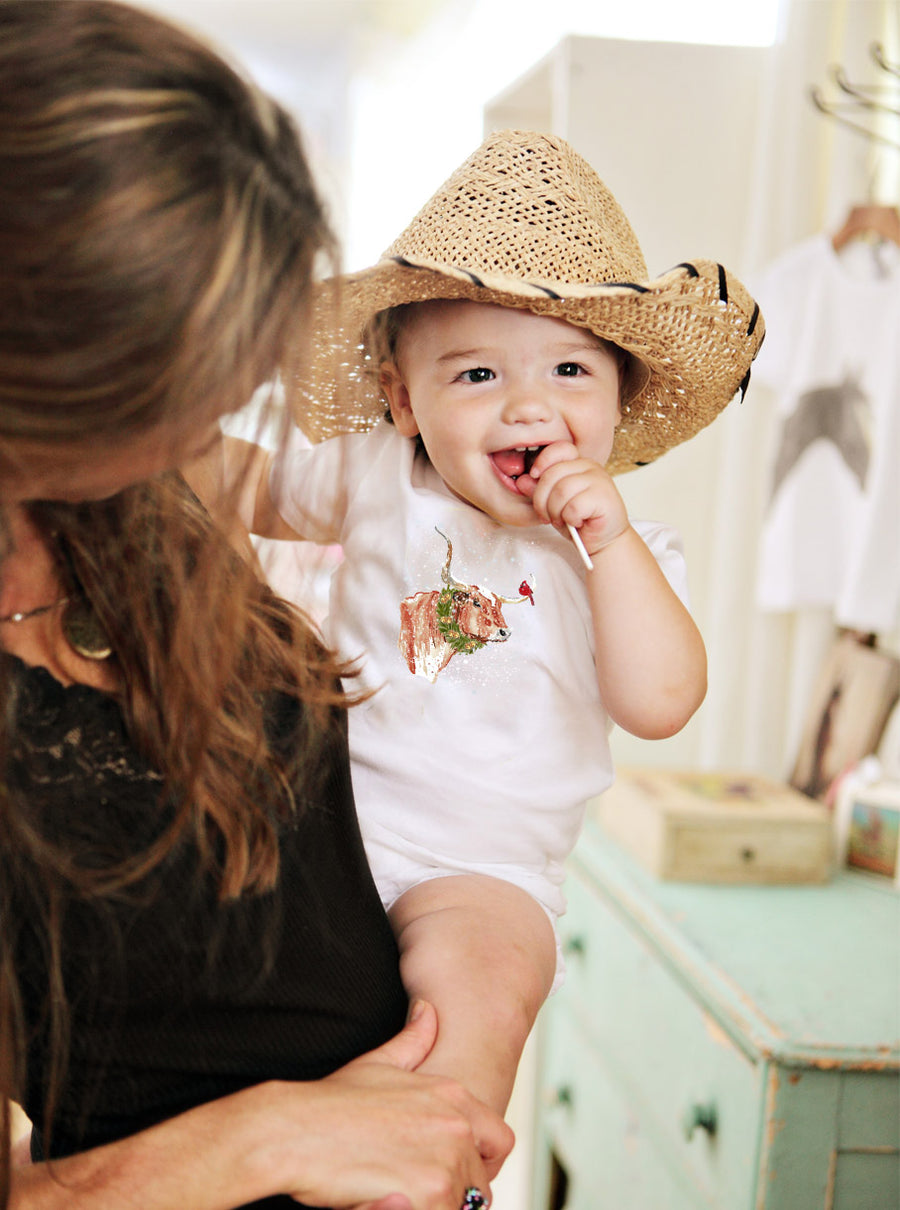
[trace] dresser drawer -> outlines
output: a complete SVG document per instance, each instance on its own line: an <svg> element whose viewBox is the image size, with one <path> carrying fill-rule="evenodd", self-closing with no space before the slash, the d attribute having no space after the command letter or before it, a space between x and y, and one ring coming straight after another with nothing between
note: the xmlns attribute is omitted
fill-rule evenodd
<svg viewBox="0 0 900 1210"><path fill-rule="evenodd" d="M549 1028L544 1031L544 1056L540 1089L541 1117L539 1145L553 1157L557 1180L565 1181L565 1210L707 1210L715 1204L698 1196L690 1180L669 1168L664 1155L637 1109L604 1065L591 1040L563 1005L557 1005L548 1019ZM537 1190L536 1210L556 1209L548 1189Z"/></svg>
<svg viewBox="0 0 900 1210"><path fill-rule="evenodd" d="M900 1083L896 1072L772 1069L767 1098L770 1120L777 1128L766 1131L761 1154L761 1180L766 1193L765 1210L894 1210L900 1206Z"/></svg>
<svg viewBox="0 0 900 1210"><path fill-rule="evenodd" d="M559 1031L556 1016L575 1023L586 1043L597 1052L611 1080L673 1172L680 1172L696 1184L695 1201L728 1210L749 1210L755 1181L758 1139L762 1114L762 1071L705 1011L678 976L649 945L637 929L629 925L575 873L566 882L569 910L561 925L568 970L566 982L551 1002L551 1038Z"/></svg>
<svg viewBox="0 0 900 1210"><path fill-rule="evenodd" d="M559 923L569 971L566 983L542 1010L544 1108L539 1111L535 1210L833 1210L900 1210L900 1005L898 1001L900 900L891 889L839 871L831 883L814 887L712 887L655 880L597 828L587 827L568 868L569 913ZM563 1168L570 1177L568 1192L561 1189Z"/></svg>

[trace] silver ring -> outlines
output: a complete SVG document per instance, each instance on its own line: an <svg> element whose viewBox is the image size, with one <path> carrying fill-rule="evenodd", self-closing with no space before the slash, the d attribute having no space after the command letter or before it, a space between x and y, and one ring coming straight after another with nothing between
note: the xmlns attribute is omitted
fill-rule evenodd
<svg viewBox="0 0 900 1210"><path fill-rule="evenodd" d="M476 1186L468 1187L460 1210L487 1210L490 1204L489 1200Z"/></svg>

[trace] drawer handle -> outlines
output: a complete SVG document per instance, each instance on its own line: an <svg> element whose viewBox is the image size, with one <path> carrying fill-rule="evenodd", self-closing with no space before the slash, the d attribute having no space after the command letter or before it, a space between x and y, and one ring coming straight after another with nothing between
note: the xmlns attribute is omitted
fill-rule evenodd
<svg viewBox="0 0 900 1210"><path fill-rule="evenodd" d="M543 1098L548 1109L552 1109L558 1107L571 1107L574 1099L571 1086L567 1085L562 1085L556 1088L547 1088L543 1095Z"/></svg>
<svg viewBox="0 0 900 1210"><path fill-rule="evenodd" d="M574 934L566 939L563 945L563 951L566 956L583 956L587 950L586 941L584 937L578 934Z"/></svg>
<svg viewBox="0 0 900 1210"><path fill-rule="evenodd" d="M710 1137L715 1136L717 1129L717 1111L714 1103L694 1103L688 1107L682 1118L682 1129L686 1140L690 1141L698 1128L706 1131Z"/></svg>

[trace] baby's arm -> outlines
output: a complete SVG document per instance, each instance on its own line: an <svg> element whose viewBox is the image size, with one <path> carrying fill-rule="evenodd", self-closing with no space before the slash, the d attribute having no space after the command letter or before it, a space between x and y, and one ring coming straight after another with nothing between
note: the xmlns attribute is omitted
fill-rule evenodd
<svg viewBox="0 0 900 1210"><path fill-rule="evenodd" d="M530 476L536 480L532 500L537 513L563 531L568 523L577 529L595 566L586 576L594 630L598 684L607 713L619 726L644 739L666 738L680 730L698 708L706 693L706 653L700 633L643 540L629 523L625 506L610 475L599 464L580 458L574 446L560 442L546 447L536 460Z"/></svg>
<svg viewBox="0 0 900 1210"><path fill-rule="evenodd" d="M706 652L699 631L640 535L630 526L592 558L596 569L587 575L596 647L596 666L601 695L611 718L631 733L646 739L661 739L675 734L685 725L703 701L707 685Z"/></svg>
<svg viewBox="0 0 900 1210"><path fill-rule="evenodd" d="M453 1077L481 1101L500 1114L506 1110L521 1053L536 1016L552 985L556 964L556 942L550 922L542 907L522 889L499 879L475 874L439 877L414 886L399 898L389 913L400 948L402 979L411 999L426 998L438 1009L438 1038L421 1071Z"/></svg>
<svg viewBox="0 0 900 1210"><path fill-rule="evenodd" d="M199 457L181 468L182 475L195 493L213 515L224 521L230 521L229 530L239 528L232 522L236 518L245 531L261 537L291 541L303 540L304 536L292 528L278 512L270 492L270 473L274 455L263 447L223 433L221 438Z"/></svg>

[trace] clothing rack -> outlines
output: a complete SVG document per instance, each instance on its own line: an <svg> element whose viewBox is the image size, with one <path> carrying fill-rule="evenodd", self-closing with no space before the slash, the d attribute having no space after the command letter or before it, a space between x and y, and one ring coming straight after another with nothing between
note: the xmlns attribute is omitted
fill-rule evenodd
<svg viewBox="0 0 900 1210"><path fill-rule="evenodd" d="M884 117L900 117L900 64L888 60L881 43L873 43L869 49L871 60L889 79L880 83L865 85L853 83L840 65L832 65L827 73L841 95L838 99L827 99L819 86L812 86L809 91L812 102L819 111L835 121L874 142L900 151L900 133L892 135L882 129Z"/></svg>

